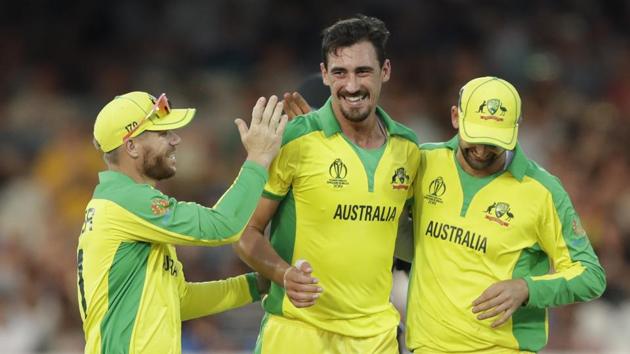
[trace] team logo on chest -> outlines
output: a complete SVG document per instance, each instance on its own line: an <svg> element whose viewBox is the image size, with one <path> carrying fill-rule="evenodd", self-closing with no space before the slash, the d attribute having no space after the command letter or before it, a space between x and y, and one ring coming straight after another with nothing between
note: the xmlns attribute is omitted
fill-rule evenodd
<svg viewBox="0 0 630 354"><path fill-rule="evenodd" d="M397 189L395 190L402 189L407 190L409 187L409 182L410 178L406 171L404 167L399 167L401 168L396 169L392 177L391 182L393 189Z"/></svg>
<svg viewBox="0 0 630 354"><path fill-rule="evenodd" d="M510 225L510 221L514 218L514 214L512 212L509 204L504 202L495 202L487 207L485 211L485 217L486 219L497 223L502 226L506 227Z"/></svg>
<svg viewBox="0 0 630 354"><path fill-rule="evenodd" d="M326 183L332 185L335 189L343 188L344 186L349 184L346 178L348 172L347 167L339 157L330 164L328 172L330 177Z"/></svg>
<svg viewBox="0 0 630 354"><path fill-rule="evenodd" d="M424 198L428 201L429 204L435 205L439 203L443 203L443 200L440 198L446 193L446 185L444 181L442 176L440 176L431 181L428 188L428 194L425 194Z"/></svg>

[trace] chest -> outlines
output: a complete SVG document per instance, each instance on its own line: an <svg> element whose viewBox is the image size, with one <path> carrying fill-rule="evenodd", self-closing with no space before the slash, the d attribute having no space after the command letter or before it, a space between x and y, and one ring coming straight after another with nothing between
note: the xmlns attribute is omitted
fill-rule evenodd
<svg viewBox="0 0 630 354"><path fill-rule="evenodd" d="M464 182L453 163L446 164L434 164L426 169L419 178L416 193L416 208L420 214L417 232L426 247L433 247L449 254L473 259L482 258L486 261L496 263L510 262L524 249L535 245L539 237L540 211L544 203L536 188L526 181L518 181L507 171L483 184L471 185Z"/></svg>
<svg viewBox="0 0 630 354"><path fill-rule="evenodd" d="M388 141L382 151L365 153L352 146L340 136L330 138L320 140L302 148L299 167L292 183L292 187L296 197L301 195L323 202L337 200L351 200L368 202L378 200L382 202L398 204L405 201L415 179L419 159L405 146L401 146L394 141Z"/></svg>

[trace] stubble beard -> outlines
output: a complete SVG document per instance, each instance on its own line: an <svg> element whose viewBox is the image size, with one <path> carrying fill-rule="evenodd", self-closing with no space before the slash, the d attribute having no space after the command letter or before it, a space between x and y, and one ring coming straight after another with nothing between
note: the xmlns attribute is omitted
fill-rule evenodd
<svg viewBox="0 0 630 354"><path fill-rule="evenodd" d="M174 176L176 171L168 165L166 154L157 156L151 153L143 162L143 170L145 175L153 179L158 181L170 178Z"/></svg>

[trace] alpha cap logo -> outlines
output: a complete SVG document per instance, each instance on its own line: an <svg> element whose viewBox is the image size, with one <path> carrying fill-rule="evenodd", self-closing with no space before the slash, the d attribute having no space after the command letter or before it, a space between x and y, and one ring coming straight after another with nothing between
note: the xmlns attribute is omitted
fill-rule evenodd
<svg viewBox="0 0 630 354"><path fill-rule="evenodd" d="M338 158L333 161L329 167L329 171L328 172L331 178L326 183L331 185L335 188L341 188L349 183L348 182L345 177L347 176L347 168L340 158Z"/></svg>
<svg viewBox="0 0 630 354"><path fill-rule="evenodd" d="M393 189L397 189L395 190L402 189L406 190L409 188L409 184L410 178L406 171L404 167L399 167L401 168L396 169L392 177L391 182Z"/></svg>
<svg viewBox="0 0 630 354"><path fill-rule="evenodd" d="M486 109L489 114L488 116L483 114L479 117L483 120L495 120L499 122L503 121L505 119L501 117L503 117L508 110L502 103L499 99L493 98L494 99L484 100L475 113L486 113ZM494 114L499 112L498 116Z"/></svg>
<svg viewBox="0 0 630 354"><path fill-rule="evenodd" d="M502 226L506 227L510 225L510 221L514 218L514 214L511 211L510 204L503 202L494 202L492 205L488 206L485 212L485 217L486 219L497 223Z"/></svg>
<svg viewBox="0 0 630 354"><path fill-rule="evenodd" d="M443 200L440 198L446 193L446 185L444 181L442 176L440 176L431 181L429 185L428 190L429 193L424 196L424 197L430 204L435 205L439 203L443 203Z"/></svg>

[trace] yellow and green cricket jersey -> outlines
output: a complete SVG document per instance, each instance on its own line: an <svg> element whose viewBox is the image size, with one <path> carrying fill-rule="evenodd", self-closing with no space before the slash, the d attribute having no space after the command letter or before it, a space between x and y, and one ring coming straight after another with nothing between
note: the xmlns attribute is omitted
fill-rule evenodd
<svg viewBox="0 0 630 354"><path fill-rule="evenodd" d="M414 216L414 258L408 295L407 318L407 345L418 353L466 352L485 353L504 353L510 350L537 351L546 345L548 334L547 308L597 298L605 289L605 275L569 198L558 179L527 158L517 144L511 163L506 170L484 178L473 178L463 170L456 159L458 136L445 143L421 146L422 156L415 189ZM479 321L472 312L472 302L493 283L514 278L524 278L529 288L529 300L504 325L494 329L489 326L496 318Z"/></svg>
<svg viewBox="0 0 630 354"><path fill-rule="evenodd" d="M381 148L365 150L350 142L343 133L335 117L330 100L320 109L295 119L288 124L280 152L270 167L269 181L265 187L265 197L281 201L271 223L271 244L281 257L290 264L301 258L309 261L324 291L313 307L296 309L285 295L283 288L273 283L269 295L263 302L265 310L269 313L303 321L324 330L354 337L368 337L387 331L399 323L399 315L389 301L392 279L391 271L398 219L407 201L411 196L420 155L414 132L394 121L379 107L376 112L388 133L387 141Z"/></svg>
<svg viewBox="0 0 630 354"><path fill-rule="evenodd" d="M237 307L259 299L254 273L216 282L190 283L185 281L182 265L177 258L174 245L215 246L237 241L254 210L267 179L267 172L263 167L246 161L236 181L213 208L207 208L196 203L178 202L149 185L136 183L127 175L113 171L101 172L92 199L86 207L85 220L78 243L78 266L77 291L86 342L85 353L181 353L181 321L195 318Z"/></svg>

